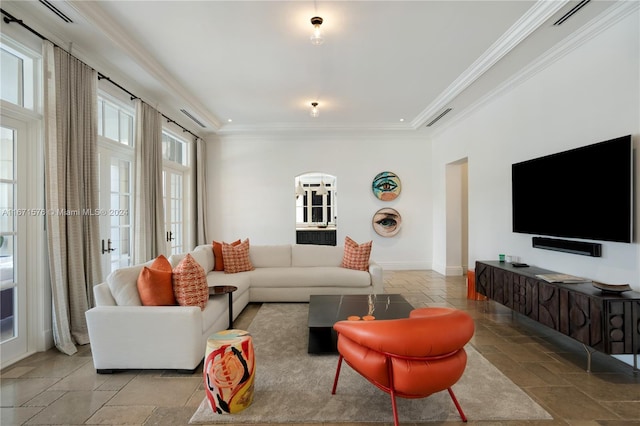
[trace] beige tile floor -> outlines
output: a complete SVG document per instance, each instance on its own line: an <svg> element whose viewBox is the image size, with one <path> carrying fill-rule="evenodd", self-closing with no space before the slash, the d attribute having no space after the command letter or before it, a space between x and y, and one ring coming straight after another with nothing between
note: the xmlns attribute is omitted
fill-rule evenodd
<svg viewBox="0 0 640 426"><path fill-rule="evenodd" d="M586 373L586 355L581 345L491 302L470 301L466 299L466 286L464 277L444 277L431 271L385 271L385 292L401 293L415 306L451 306L468 311L476 320L476 331L472 344L490 361L550 413L555 420L547 421L475 422L471 420L468 424L517 426L524 425L564 425L587 426L640 425L640 374L634 374L631 367L603 354L594 353L591 373ZM144 371L136 370L107 375L97 375L93 369L90 347L84 346L73 356L63 355L54 350L36 354L0 372L1 426L54 424L75 425L98 424L155 425L186 425L204 396L199 370L192 375L181 375L171 371ZM247 328L261 305L251 303L234 322L237 328Z"/></svg>

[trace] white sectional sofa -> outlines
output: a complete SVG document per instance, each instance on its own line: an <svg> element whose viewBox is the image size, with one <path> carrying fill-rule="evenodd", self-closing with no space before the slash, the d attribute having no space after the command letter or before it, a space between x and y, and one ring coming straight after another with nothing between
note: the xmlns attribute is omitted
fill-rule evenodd
<svg viewBox="0 0 640 426"><path fill-rule="evenodd" d="M227 295L210 297L205 309L189 306L142 306L137 291L136 281L140 271L146 264L122 268L111 273L105 282L94 287L96 306L86 312L94 365L98 372L105 373L120 369L170 369L193 371L203 359L207 336L228 327L228 299ZM249 302L307 302L311 294L370 294L383 292L382 268L374 262L370 262L368 271L358 271L340 267L344 247L308 245L251 245L249 255L255 270L231 274L213 270L215 261L211 244L195 247L191 254L207 274L207 286L232 285L239 289L232 294L234 320ZM175 267L186 254L170 256L170 263Z"/></svg>

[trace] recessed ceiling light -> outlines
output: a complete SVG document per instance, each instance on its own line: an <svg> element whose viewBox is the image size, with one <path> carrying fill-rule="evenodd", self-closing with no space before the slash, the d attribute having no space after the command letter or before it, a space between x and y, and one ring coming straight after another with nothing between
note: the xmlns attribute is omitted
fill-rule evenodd
<svg viewBox="0 0 640 426"><path fill-rule="evenodd" d="M230 117L227 121L230 123L233 121Z"/></svg>
<svg viewBox="0 0 640 426"><path fill-rule="evenodd" d="M404 118L400 118L399 122L400 120L400 122L404 122Z"/></svg>

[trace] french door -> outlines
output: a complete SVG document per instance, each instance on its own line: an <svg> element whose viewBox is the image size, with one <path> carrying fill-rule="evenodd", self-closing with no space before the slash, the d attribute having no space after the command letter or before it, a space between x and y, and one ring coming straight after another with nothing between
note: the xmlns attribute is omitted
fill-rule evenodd
<svg viewBox="0 0 640 426"><path fill-rule="evenodd" d="M27 257L27 245L34 237L34 233L41 229L45 214L43 203L35 201L29 196L33 176L28 176L27 155L31 154L29 147L30 142L27 124L22 121L2 116L0 128L0 302L0 350L2 366L6 366L28 354L29 348L29 334L34 325L32 319L27 313L28 298L36 289L28 287L34 285L38 277L38 267L29 266L29 262L42 262L37 250Z"/></svg>
<svg viewBox="0 0 640 426"><path fill-rule="evenodd" d="M165 223L167 247L167 253L172 254L178 254L186 251L185 242L185 202L184 195L185 191L184 172L166 167L163 173L163 191L165 210Z"/></svg>
<svg viewBox="0 0 640 426"><path fill-rule="evenodd" d="M132 193L133 168L130 150L125 148L117 149L109 149L101 146L99 150L99 168L100 172L99 183L100 226L103 280L111 272L122 267L129 266L132 258L132 204L133 200Z"/></svg>

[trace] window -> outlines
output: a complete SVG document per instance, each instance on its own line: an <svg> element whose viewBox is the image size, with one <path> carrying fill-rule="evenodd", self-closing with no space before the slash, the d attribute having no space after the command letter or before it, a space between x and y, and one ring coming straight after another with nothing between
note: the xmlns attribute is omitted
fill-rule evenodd
<svg viewBox="0 0 640 426"><path fill-rule="evenodd" d="M323 225L335 225L337 215L335 205L335 177L316 173L309 173L296 177L295 189L296 197L296 226L299 227Z"/></svg>
<svg viewBox="0 0 640 426"><path fill-rule="evenodd" d="M190 230L190 223L184 219L188 216L188 198L184 196L189 192L189 178L190 172L188 153L189 143L166 131L163 131L162 143L163 163L163 193L165 209L166 236L168 253L174 254L182 253L190 248L187 238Z"/></svg>
<svg viewBox="0 0 640 426"><path fill-rule="evenodd" d="M119 105L100 96L98 102L98 135L115 142L128 146L133 146L134 116L134 112L129 108L123 105Z"/></svg>
<svg viewBox="0 0 640 426"><path fill-rule="evenodd" d="M175 137L166 132L163 132L162 143L162 151L163 159L172 162L182 165L187 166L187 157L186 153L187 149L187 144L186 142Z"/></svg>
<svg viewBox="0 0 640 426"><path fill-rule="evenodd" d="M38 82L38 74L34 67L38 65L37 56L20 47L16 44L6 38L0 45L0 62L2 65L0 68L0 98L5 101L23 108L30 110L35 110L37 103L37 94L35 89Z"/></svg>

